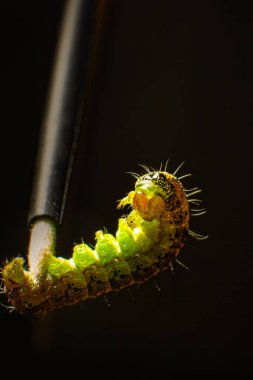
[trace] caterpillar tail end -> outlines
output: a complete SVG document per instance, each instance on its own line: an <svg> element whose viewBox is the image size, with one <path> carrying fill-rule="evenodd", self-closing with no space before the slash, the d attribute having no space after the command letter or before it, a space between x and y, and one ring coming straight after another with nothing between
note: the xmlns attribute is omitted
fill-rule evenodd
<svg viewBox="0 0 253 380"><path fill-rule="evenodd" d="M56 227L54 222L48 218L44 217L36 220L31 227L30 235L30 239L28 251L28 262L30 270L31 275L35 281L41 278L45 275L47 270L50 257L54 254L55 250L56 236Z"/></svg>
<svg viewBox="0 0 253 380"><path fill-rule="evenodd" d="M49 264L50 261L54 255L56 238L56 227L54 222L50 219L46 217L42 217L34 220L30 230L30 238L28 250L28 256L29 270L26 269L25 264L25 259L22 257L17 257L11 260L12 261L6 260L5 266L2 269L1 277L3 286L2 293L8 296L9 302L12 306L2 305L11 311L14 309L18 309L18 302L15 301L18 290L21 287L32 289L36 289L41 281L46 278Z"/></svg>

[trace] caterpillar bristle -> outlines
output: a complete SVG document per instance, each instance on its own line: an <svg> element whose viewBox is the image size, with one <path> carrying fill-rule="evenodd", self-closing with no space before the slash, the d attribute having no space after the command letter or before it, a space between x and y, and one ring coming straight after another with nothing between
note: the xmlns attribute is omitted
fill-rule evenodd
<svg viewBox="0 0 253 380"><path fill-rule="evenodd" d="M172 261L169 265L169 268L172 274L174 274L174 269Z"/></svg>
<svg viewBox="0 0 253 380"><path fill-rule="evenodd" d="M130 298L134 303L135 301L135 299L132 293L131 288L127 288L128 293L129 293Z"/></svg>
<svg viewBox="0 0 253 380"><path fill-rule="evenodd" d="M189 215L194 216L200 216L206 214L206 210L198 213L192 213Z"/></svg>
<svg viewBox="0 0 253 380"><path fill-rule="evenodd" d="M184 160L177 168L173 173L173 176L177 175L176 174L184 164L185 162Z"/></svg>
<svg viewBox="0 0 253 380"><path fill-rule="evenodd" d="M108 231L107 227L103 226L102 229L104 235L108 234Z"/></svg>
<svg viewBox="0 0 253 380"><path fill-rule="evenodd" d="M184 188L184 190L186 193L194 191L198 189L198 187L193 187L195 188L188 189Z"/></svg>
<svg viewBox="0 0 253 380"><path fill-rule="evenodd" d="M105 302L108 307L111 307L111 304L110 304L106 295L103 296Z"/></svg>
<svg viewBox="0 0 253 380"><path fill-rule="evenodd" d="M167 160L164 167L164 171L167 172L167 167L170 160L168 158Z"/></svg>
<svg viewBox="0 0 253 380"><path fill-rule="evenodd" d="M151 172L149 167L147 165L143 164L139 164L139 166L143 168L145 171L145 172L150 173Z"/></svg>
<svg viewBox="0 0 253 380"><path fill-rule="evenodd" d="M11 313L15 310L15 307L8 305L6 305L2 303L0 303L0 305Z"/></svg>
<svg viewBox="0 0 253 380"><path fill-rule="evenodd" d="M137 173L133 172L125 172L128 174L132 175L134 178L139 179L140 177L141 176Z"/></svg>
<svg viewBox="0 0 253 380"><path fill-rule="evenodd" d="M193 174L189 173L187 174L186 174L180 177L177 178L180 180L181 182L181 180L190 176L193 176L191 175Z"/></svg>
<svg viewBox="0 0 253 380"><path fill-rule="evenodd" d="M177 259L175 259L176 262L185 269L188 270L189 270L189 267L187 266L179 260Z"/></svg>
<svg viewBox="0 0 253 380"><path fill-rule="evenodd" d="M191 203L198 205L200 205L198 204L203 202L203 201L199 199L188 199L188 202Z"/></svg>
<svg viewBox="0 0 253 380"><path fill-rule="evenodd" d="M156 281L152 278L152 283L153 281L154 286L156 289L156 290L160 292L161 290L161 289L158 285Z"/></svg>
<svg viewBox="0 0 253 380"><path fill-rule="evenodd" d="M192 196L193 195L197 194L203 191L200 189L198 189L186 195L187 198Z"/></svg>
<svg viewBox="0 0 253 380"><path fill-rule="evenodd" d="M188 230L189 235L196 239L197 240L204 240L208 238L208 235L204 235L196 233L190 230Z"/></svg>

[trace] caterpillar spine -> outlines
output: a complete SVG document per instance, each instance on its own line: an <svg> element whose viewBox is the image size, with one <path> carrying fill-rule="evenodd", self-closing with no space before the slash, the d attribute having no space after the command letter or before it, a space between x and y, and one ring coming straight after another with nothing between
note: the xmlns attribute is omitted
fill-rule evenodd
<svg viewBox="0 0 253 380"><path fill-rule="evenodd" d="M119 218L118 229L115 236L102 231L96 231L96 244L94 249L83 243L74 246L72 259L67 259L49 254L43 275L36 281L24 266L25 260L21 257L15 258L4 266L2 273L4 292L13 308L19 312L26 314L49 311L62 306L74 304L89 298L93 298L137 284L142 283L161 271L171 267L173 262L177 257L186 240L188 234L197 239L207 238L188 229L190 214L189 203L199 204L198 200L189 198L200 191L196 188L184 190L182 183L175 175L181 166L172 174L167 173L167 162L164 171L152 169L142 165L145 171L142 175L131 173L136 178L135 189L119 201L118 208L130 206L131 211L127 216ZM194 209L194 215L205 213L204 209Z"/></svg>

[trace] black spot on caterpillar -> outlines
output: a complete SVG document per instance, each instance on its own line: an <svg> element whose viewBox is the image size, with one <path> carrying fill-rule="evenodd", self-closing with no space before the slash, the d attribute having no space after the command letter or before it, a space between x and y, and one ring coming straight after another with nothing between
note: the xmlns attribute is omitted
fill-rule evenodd
<svg viewBox="0 0 253 380"><path fill-rule="evenodd" d="M145 172L141 174L131 173L136 179L135 189L119 201L118 208L130 205L131 211L127 216L119 218L118 229L115 236L101 231L96 231L96 244L94 249L83 243L74 246L72 258L68 260L61 257L55 257L52 252L48 256L44 275L35 281L29 270L25 269L24 264L25 260L21 257L15 258L3 267L2 276L4 286L3 291L7 296L12 308L21 313L26 314L49 311L67 305L71 305L83 300L100 296L112 291L117 291L135 284L140 284L154 276L159 272L171 268L185 242L188 234L197 239L207 238L189 230L190 204L199 205L199 200L190 197L201 191L197 188L185 190L180 180L189 175L177 178L175 175L180 167L173 174L167 173L167 165L159 170L151 169L141 164ZM192 216L203 214L205 209L192 209Z"/></svg>

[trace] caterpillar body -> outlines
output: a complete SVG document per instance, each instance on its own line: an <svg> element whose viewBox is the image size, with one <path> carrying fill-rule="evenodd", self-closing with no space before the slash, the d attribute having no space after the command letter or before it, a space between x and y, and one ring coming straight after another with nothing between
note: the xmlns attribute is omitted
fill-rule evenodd
<svg viewBox="0 0 253 380"><path fill-rule="evenodd" d="M131 206L131 212L126 216L120 218L118 222L118 229L115 236L101 231L96 232L96 244L94 249L83 243L74 246L72 259L57 257L49 252L45 269L43 275L35 281L30 272L24 268L25 260L21 257L15 258L4 266L2 273L4 292L7 296L12 308L21 313L26 314L49 311L67 305L71 305L89 298L94 298L112 291L118 291L129 286L142 283L162 271L172 267L172 263L177 257L186 240L188 233L199 240L206 237L196 234L189 230L190 202L199 204L198 200L189 197L199 191L196 187L187 193L179 179L173 174L168 173L166 167L164 171L151 169L143 165L146 172L141 175L132 173L136 178L135 189L119 202L118 207ZM200 209L199 214L205 213L204 209Z"/></svg>

